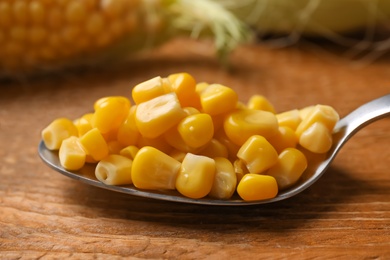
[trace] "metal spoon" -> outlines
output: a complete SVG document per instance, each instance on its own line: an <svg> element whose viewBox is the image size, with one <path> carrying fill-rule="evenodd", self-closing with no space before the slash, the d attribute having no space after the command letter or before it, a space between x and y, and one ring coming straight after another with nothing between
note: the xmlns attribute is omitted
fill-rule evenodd
<svg viewBox="0 0 390 260"><path fill-rule="evenodd" d="M55 170L66 176L83 182L90 185L118 192L129 194L136 196L154 199L177 202L195 204L214 205L237 206L260 204L270 203L287 199L300 193L309 187L319 179L325 172L344 144L359 130L365 126L390 114L390 94L364 104L343 118L336 124L333 134L333 145L331 149L327 154L309 157L309 163L310 167L306 170L298 183L289 189L282 191L274 198L265 200L246 202L237 197L227 200L220 200L209 198L193 199L182 196L175 191L150 191L140 190L131 185L127 186L111 186L103 184L95 178L93 166L87 166L78 172L71 172L64 169L60 164L57 152L53 152L47 149L41 140L38 149L39 154L42 160Z"/></svg>

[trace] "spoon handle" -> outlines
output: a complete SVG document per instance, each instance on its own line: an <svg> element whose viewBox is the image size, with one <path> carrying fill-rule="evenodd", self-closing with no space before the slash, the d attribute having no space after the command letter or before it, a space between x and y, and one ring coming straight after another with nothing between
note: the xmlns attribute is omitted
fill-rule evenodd
<svg viewBox="0 0 390 260"><path fill-rule="evenodd" d="M343 143L353 136L357 131L371 123L387 116L390 115L390 94L386 95L371 101L359 107L349 114L340 120L335 127L334 132L343 132L342 139Z"/></svg>

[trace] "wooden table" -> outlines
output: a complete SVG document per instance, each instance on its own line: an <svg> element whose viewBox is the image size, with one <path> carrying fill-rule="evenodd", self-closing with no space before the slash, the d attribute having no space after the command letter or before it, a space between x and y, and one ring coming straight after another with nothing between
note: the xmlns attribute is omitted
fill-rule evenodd
<svg viewBox="0 0 390 260"><path fill-rule="evenodd" d="M326 259L330 258L359 259L390 259L390 148L390 118L375 122L359 132L347 143L325 175L309 189L294 198L272 204L242 207L214 207L157 201L125 195L95 188L68 178L52 170L41 161L37 153L41 130L55 118L65 116L73 119L92 109L92 103L99 97L110 95L130 95L132 86L154 76L186 71L190 73L199 81L215 82L227 85L238 91L242 102L254 94L262 94L269 98L279 111L320 103L334 106L342 116L364 103L390 92L390 60L386 58L366 63L350 61L344 52L305 45L276 49L261 45L240 47L232 56L230 71L220 68L211 55L208 44L179 39L163 46L152 55L137 59L110 69L59 74L27 80L1 81L0 92L0 259L59 258L114 258L132 257L162 259L260 259Z"/></svg>

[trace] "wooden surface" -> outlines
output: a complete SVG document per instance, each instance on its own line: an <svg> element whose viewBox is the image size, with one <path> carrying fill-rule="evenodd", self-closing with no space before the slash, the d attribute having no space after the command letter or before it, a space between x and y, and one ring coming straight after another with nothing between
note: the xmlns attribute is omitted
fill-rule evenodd
<svg viewBox="0 0 390 260"><path fill-rule="evenodd" d="M63 116L74 118L90 110L96 98L108 95L129 95L133 85L154 76L186 71L194 75L197 80L225 84L237 90L243 102L251 95L260 93L268 97L279 111L321 103L334 106L342 116L371 99L390 93L390 58L364 64L350 61L343 52L302 45L278 50L259 45L239 48L233 55L230 71L222 69L210 55L209 44L177 39L161 48L153 56L129 62L119 67L95 71L73 72L28 80L2 81L0 91L0 259L98 258L107 259L130 257L161 259L288 259L327 259L331 258L352 259L390 259L390 148L390 118L375 122L359 132L347 143L325 175L313 186L300 195L285 201L266 205L242 207L217 207L181 204L138 198L95 188L65 177L46 166L38 157L37 150L41 130L55 118Z"/></svg>

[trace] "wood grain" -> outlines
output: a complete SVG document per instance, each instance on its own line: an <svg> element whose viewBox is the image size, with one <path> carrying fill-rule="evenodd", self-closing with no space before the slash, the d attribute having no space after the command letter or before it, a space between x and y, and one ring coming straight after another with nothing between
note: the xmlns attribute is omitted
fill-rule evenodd
<svg viewBox="0 0 390 260"><path fill-rule="evenodd" d="M312 187L294 198L273 204L243 207L217 207L182 204L145 199L98 189L67 178L48 168L38 157L37 148L42 128L55 118L62 116L74 118L92 109L93 101L100 97L110 95L130 95L131 87L137 83L157 75L165 76L173 72L186 71L194 75L197 80L225 84L237 90L243 102L251 95L260 93L268 97L279 111L321 103L334 106L343 116L365 102L390 92L390 60L386 58L362 65L348 60L341 52L300 45L283 49L272 49L262 45L241 47L232 55L231 70L225 70L211 57L208 44L179 39L161 47L151 55L131 60L120 66L26 79L0 82L0 259L7 259L96 259L121 259L126 257L162 259L282 259L390 259L390 133L390 118L378 121L360 131L347 143L325 175ZM206 50L206 54L200 55L199 50Z"/></svg>

